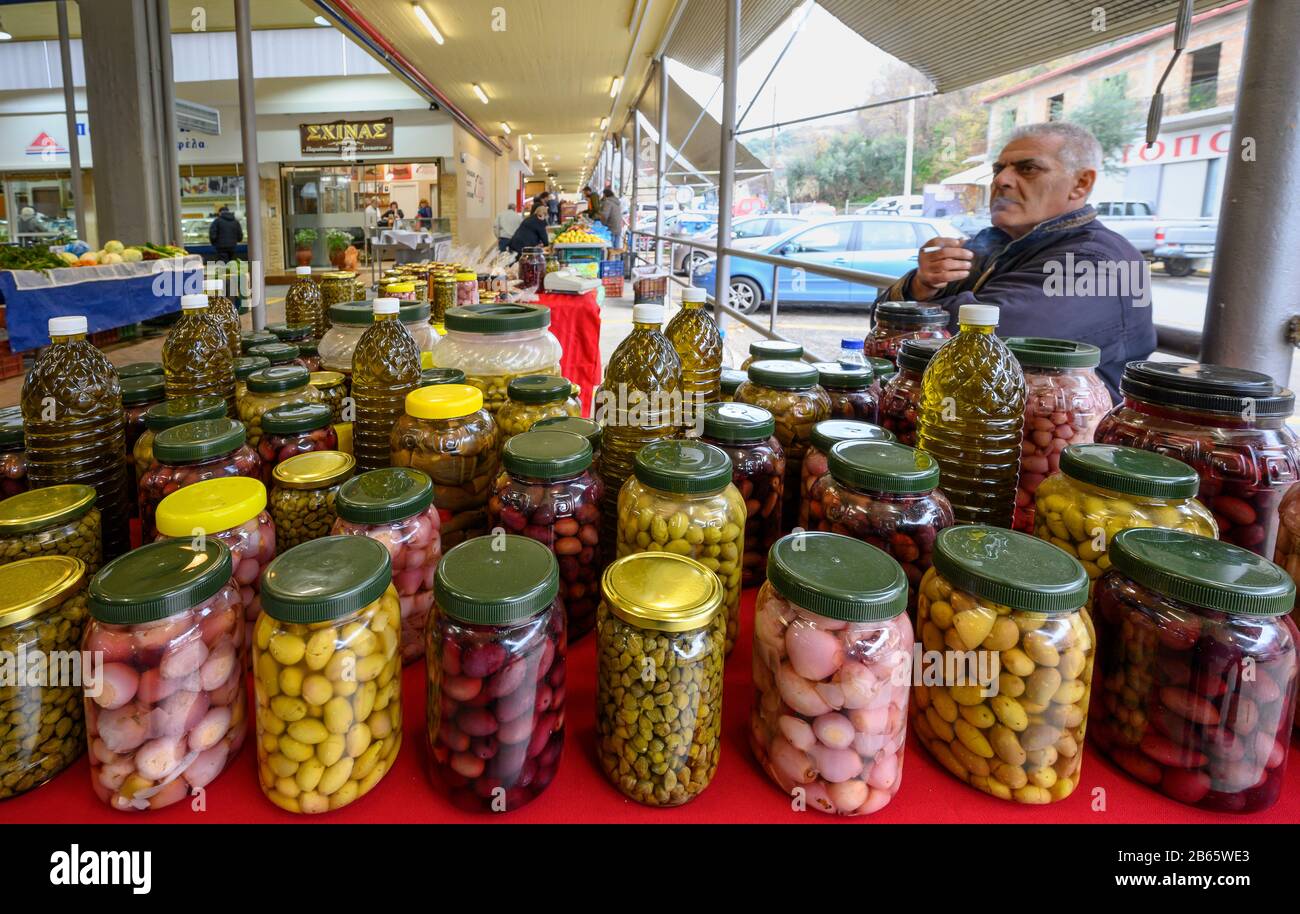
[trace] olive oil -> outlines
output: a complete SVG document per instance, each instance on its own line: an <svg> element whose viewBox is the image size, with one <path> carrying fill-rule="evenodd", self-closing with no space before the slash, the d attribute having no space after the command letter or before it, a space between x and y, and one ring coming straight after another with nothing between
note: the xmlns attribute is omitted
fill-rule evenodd
<svg viewBox="0 0 1300 914"><path fill-rule="evenodd" d="M224 294L224 281L219 279L211 279L204 282L204 288L209 304L209 311L225 332L232 360L242 356L242 343L241 338L242 328L238 309L232 300Z"/></svg>
<svg viewBox="0 0 1300 914"><path fill-rule="evenodd" d="M409 331L399 318L399 301L394 298L376 298L373 305L374 322L362 335L353 353L351 394L355 405L355 421L353 433L353 451L359 472L390 466L390 436L396 420L403 414L406 395L420 386L421 365L419 349Z"/></svg>
<svg viewBox="0 0 1300 914"><path fill-rule="evenodd" d="M168 398L210 395L227 400L229 416L235 417L235 382L232 356L225 328L212 312L206 295L182 295L180 318L167 335L162 348L166 393Z"/></svg>
<svg viewBox="0 0 1300 914"><path fill-rule="evenodd" d="M714 317L705 306L706 297L703 289L692 287L683 291L680 310L667 325L664 334L676 351L681 362L681 392L683 404L683 430L687 437L698 437L702 432L702 405L721 400L721 374L723 358L722 338Z"/></svg>

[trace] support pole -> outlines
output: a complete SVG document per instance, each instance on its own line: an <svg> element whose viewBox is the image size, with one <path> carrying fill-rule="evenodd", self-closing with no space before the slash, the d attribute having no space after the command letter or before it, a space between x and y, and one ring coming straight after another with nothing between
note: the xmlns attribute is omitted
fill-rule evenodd
<svg viewBox="0 0 1300 914"><path fill-rule="evenodd" d="M665 58L660 57L658 61L659 100L657 129L658 135L656 170L656 236L662 236L663 230L664 181L666 172L668 109L668 91L669 81ZM661 263L663 258L663 241L655 239L655 265Z"/></svg>
<svg viewBox="0 0 1300 914"><path fill-rule="evenodd" d="M71 188L74 206L77 237L88 242L81 169L76 120L76 101L70 49L70 36L66 0L58 0L56 9L58 24L62 79L68 137L67 146L69 153L71 176Z"/></svg>
<svg viewBox="0 0 1300 914"><path fill-rule="evenodd" d="M912 179L914 155L915 113L916 99L909 99L907 110L907 128L903 193L905 197L912 195Z"/></svg>
<svg viewBox="0 0 1300 914"><path fill-rule="evenodd" d="M634 105L632 112L632 153L631 194L629 220L629 228L627 250L630 256L625 258L625 273L629 283L631 279L631 267L635 264L636 242L636 228L638 213L639 190L640 140L640 122L638 113Z"/></svg>
<svg viewBox="0 0 1300 914"><path fill-rule="evenodd" d="M727 0L726 30L724 44L723 92L718 193L718 218L715 299L714 316L720 328L725 327L725 312L720 305L729 301L730 283L730 262L725 250L732 242L732 209L735 175L735 139L740 36L741 0Z"/></svg>
<svg viewBox="0 0 1300 914"><path fill-rule="evenodd" d="M261 330L267 325L263 293L265 257L261 223L260 172L258 158L254 74L251 44L251 19L248 0L234 0L235 8L239 98L248 237L250 296L253 329Z"/></svg>
<svg viewBox="0 0 1300 914"><path fill-rule="evenodd" d="M1227 157L1213 271L1208 290L1201 354L1203 361L1265 372L1282 386L1289 386L1293 349L1287 340L1287 323L1297 310L1292 292L1300 282L1300 264L1294 254L1300 247L1300 146L1294 138L1295 112L1300 103L1300 59L1294 52L1294 36L1300 28L1300 5L1289 3L1252 3L1249 10L1230 149Z"/></svg>
<svg viewBox="0 0 1300 914"><path fill-rule="evenodd" d="M161 138L159 143L163 153L164 180L163 185L163 218L170 231L169 238L172 244L183 246L182 209L180 186L179 153L177 147L178 128L176 119L175 86L171 42L170 7L164 2L157 5L158 67L156 73L160 97L159 101Z"/></svg>

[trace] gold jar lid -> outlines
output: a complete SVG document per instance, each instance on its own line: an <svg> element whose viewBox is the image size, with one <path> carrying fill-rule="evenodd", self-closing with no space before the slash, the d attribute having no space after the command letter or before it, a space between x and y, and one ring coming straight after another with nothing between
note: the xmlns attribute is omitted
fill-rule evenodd
<svg viewBox="0 0 1300 914"><path fill-rule="evenodd" d="M20 560L0 567L0 629L31 618L62 603L68 594L84 582L86 565L78 558L62 555L46 555Z"/></svg>
<svg viewBox="0 0 1300 914"><path fill-rule="evenodd" d="M724 592L718 576L696 560L672 553L658 551L633 554L616 561L607 568L602 579L603 593L612 613L636 627L668 632L688 631L704 627L721 608Z"/></svg>
<svg viewBox="0 0 1300 914"><path fill-rule="evenodd" d="M29 490L12 496L0 503L0 536L11 536L40 530L77 519L86 514L95 503L96 493L92 487L81 484L64 484Z"/></svg>
<svg viewBox="0 0 1300 914"><path fill-rule="evenodd" d="M355 468L354 456L338 451L319 451L294 456L277 465L273 472L274 482L286 488L297 489L307 489L326 488L351 476Z"/></svg>
<svg viewBox="0 0 1300 914"><path fill-rule="evenodd" d="M329 370L323 370L310 373L309 378L310 386L320 389L331 388L343 383L345 378L341 372Z"/></svg>
<svg viewBox="0 0 1300 914"><path fill-rule="evenodd" d="M349 271L335 271L322 274L321 278L324 280L343 280L350 281L356 278L356 273Z"/></svg>

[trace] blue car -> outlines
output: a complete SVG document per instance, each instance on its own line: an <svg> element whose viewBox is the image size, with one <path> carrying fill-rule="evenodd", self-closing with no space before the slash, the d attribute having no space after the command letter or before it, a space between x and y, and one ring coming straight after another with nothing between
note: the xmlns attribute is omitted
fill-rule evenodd
<svg viewBox="0 0 1300 914"><path fill-rule="evenodd" d="M945 219L898 216L841 216L826 219L794 229L755 250L761 253L804 261L814 264L880 273L897 279L915 267L920 246L935 237L961 237L963 233ZM871 304L878 290L870 286L781 266L777 277L779 302ZM754 313L762 303L771 301L773 266L741 257L731 257L731 305L744 314ZM710 260L695 272L695 283L715 294L716 264Z"/></svg>

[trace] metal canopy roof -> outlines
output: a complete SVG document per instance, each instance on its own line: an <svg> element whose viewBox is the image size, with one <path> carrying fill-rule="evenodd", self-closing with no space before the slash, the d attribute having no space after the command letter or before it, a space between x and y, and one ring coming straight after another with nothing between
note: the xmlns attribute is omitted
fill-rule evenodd
<svg viewBox="0 0 1300 914"><path fill-rule="evenodd" d="M722 76L726 14L726 3L719 0L684 0L686 7L665 50L666 55L694 69L718 77ZM802 4L803 0L743 0L741 16L740 57L744 59Z"/></svg>
<svg viewBox="0 0 1300 914"><path fill-rule="evenodd" d="M681 156L667 174L672 183L700 183L700 177L715 185L720 167L721 123L710 114L678 83L670 76L668 80L668 144L681 151ZM739 180L770 170L767 166L741 143L736 141L736 175ZM658 78L652 78L651 88L642 96L638 109L651 125L658 124ZM703 111L703 117L688 141L683 144L684 139ZM683 158L692 168L683 167Z"/></svg>

